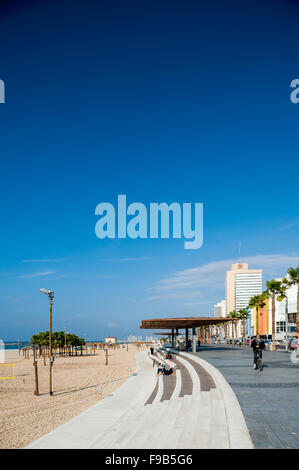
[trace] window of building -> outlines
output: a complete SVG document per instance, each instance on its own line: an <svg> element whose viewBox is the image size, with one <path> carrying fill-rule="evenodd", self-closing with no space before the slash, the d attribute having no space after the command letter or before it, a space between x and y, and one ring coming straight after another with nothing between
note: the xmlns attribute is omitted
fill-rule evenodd
<svg viewBox="0 0 299 470"><path fill-rule="evenodd" d="M276 333L286 332L285 331L286 327L285 325L285 321L278 321L280 322L276 322Z"/></svg>

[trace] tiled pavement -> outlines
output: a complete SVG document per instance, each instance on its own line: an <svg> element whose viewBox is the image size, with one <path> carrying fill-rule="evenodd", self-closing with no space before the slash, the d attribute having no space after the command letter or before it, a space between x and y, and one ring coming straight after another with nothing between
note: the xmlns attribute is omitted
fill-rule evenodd
<svg viewBox="0 0 299 470"><path fill-rule="evenodd" d="M268 351L264 352L263 358L264 368L262 372L253 370L253 351L248 347L244 350L238 346L212 345L202 345L196 355L209 362L221 372L234 391L239 401L243 413L255 448L299 448L299 364L294 365L290 360L290 354L283 351L272 352Z"/></svg>

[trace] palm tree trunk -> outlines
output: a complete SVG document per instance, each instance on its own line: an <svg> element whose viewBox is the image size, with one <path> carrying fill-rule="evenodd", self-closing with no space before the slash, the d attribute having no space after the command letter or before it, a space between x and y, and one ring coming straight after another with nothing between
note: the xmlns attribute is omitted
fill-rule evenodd
<svg viewBox="0 0 299 470"><path fill-rule="evenodd" d="M296 323L297 337L298 343L299 341L299 282L297 285L297 308Z"/></svg>
<svg viewBox="0 0 299 470"><path fill-rule="evenodd" d="M276 348L275 345L275 337L276 329L275 312L275 294L273 294L272 297L272 349L274 352Z"/></svg>
<svg viewBox="0 0 299 470"><path fill-rule="evenodd" d="M246 337L246 322L244 317L243 320L243 347L246 347L245 341Z"/></svg>
<svg viewBox="0 0 299 470"><path fill-rule="evenodd" d="M225 344L227 344L227 325L225 324L224 328L225 340Z"/></svg>
<svg viewBox="0 0 299 470"><path fill-rule="evenodd" d="M233 347L235 343L234 336L234 323L232 320L232 343Z"/></svg>
<svg viewBox="0 0 299 470"><path fill-rule="evenodd" d="M256 335L260 334L259 333L259 310L257 306L256 308Z"/></svg>

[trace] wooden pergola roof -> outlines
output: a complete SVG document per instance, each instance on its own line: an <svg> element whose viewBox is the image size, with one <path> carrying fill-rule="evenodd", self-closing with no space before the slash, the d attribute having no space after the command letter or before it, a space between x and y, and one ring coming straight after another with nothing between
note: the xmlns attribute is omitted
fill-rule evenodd
<svg viewBox="0 0 299 470"><path fill-rule="evenodd" d="M178 318L170 318L154 319L142 320L140 327L142 329L170 329L183 329L188 328L205 326L214 325L220 324L226 322L231 322L232 320L231 318L227 318L201 317L182 317Z"/></svg>

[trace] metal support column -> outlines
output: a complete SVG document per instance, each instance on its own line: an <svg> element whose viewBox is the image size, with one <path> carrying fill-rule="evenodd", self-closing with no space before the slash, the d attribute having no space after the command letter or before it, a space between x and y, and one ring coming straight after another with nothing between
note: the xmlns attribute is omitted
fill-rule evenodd
<svg viewBox="0 0 299 470"><path fill-rule="evenodd" d="M193 326L192 329L192 352L196 352L197 337L196 332L196 327Z"/></svg>

